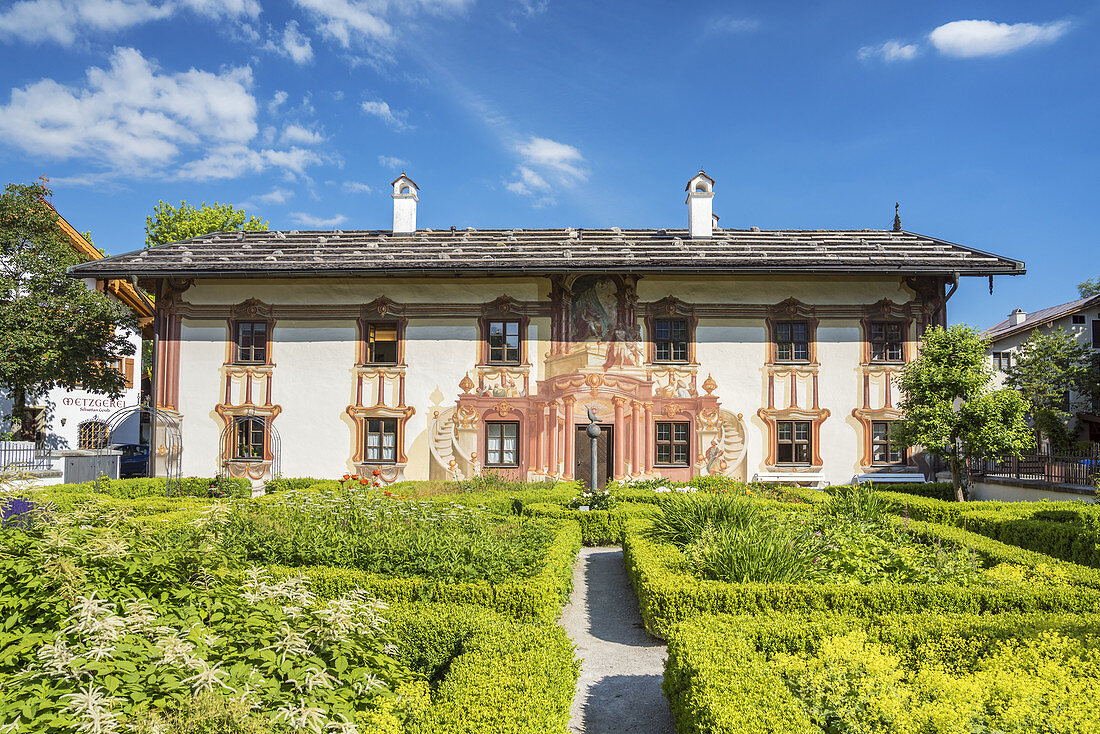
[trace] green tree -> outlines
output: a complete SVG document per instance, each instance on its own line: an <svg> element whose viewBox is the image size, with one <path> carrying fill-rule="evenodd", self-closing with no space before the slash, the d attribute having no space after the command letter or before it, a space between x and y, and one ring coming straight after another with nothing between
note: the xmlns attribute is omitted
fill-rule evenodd
<svg viewBox="0 0 1100 734"><path fill-rule="evenodd" d="M1072 439L1067 427L1073 408L1069 399L1072 392L1086 397L1089 391L1087 384L1090 372L1091 348L1077 341L1076 336L1059 328L1048 333L1036 329L1029 336L1015 356L1015 362L1006 372L1006 384L1020 392L1028 406L1037 445L1041 445L1044 437L1057 447L1066 448Z"/></svg>
<svg viewBox="0 0 1100 734"><path fill-rule="evenodd" d="M83 281L66 276L66 268L83 261L59 229L57 212L45 202L52 192L42 184L11 184L6 185L0 199L0 386L6 389L13 401L13 418L20 423L19 433L26 439L34 438L33 416L26 409L29 400L56 386L72 389L77 387L118 397L126 385L124 375L112 366L114 362L135 352L125 332L136 327L134 316L126 308L97 291L88 289Z"/></svg>
<svg viewBox="0 0 1100 734"><path fill-rule="evenodd" d="M1077 287L1081 298L1089 297L1100 294L1100 277L1096 277L1085 281L1077 285Z"/></svg>
<svg viewBox="0 0 1100 734"><path fill-rule="evenodd" d="M268 223L228 204L215 203L211 205L203 203L197 208L182 200L177 208L161 200L156 207L153 214L146 219L147 246L154 246L187 239L219 231L236 231L240 230L263 231L268 230Z"/></svg>
<svg viewBox="0 0 1100 734"><path fill-rule="evenodd" d="M1017 391L1010 389L991 390L992 372L987 356L988 342L969 326L957 325L946 329L937 326L929 329L924 336L918 358L906 366L898 383L902 394L901 408L906 415L897 428L897 439L906 446L922 446L926 452L943 458L950 466L956 501L963 501L962 474L968 458L984 454L1007 453L1018 455L1031 445L1031 434L1025 418L1027 406Z"/></svg>

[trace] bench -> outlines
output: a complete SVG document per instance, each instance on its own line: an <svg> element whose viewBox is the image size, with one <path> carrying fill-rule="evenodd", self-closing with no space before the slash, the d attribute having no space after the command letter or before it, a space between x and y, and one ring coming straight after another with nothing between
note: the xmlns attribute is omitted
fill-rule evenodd
<svg viewBox="0 0 1100 734"><path fill-rule="evenodd" d="M915 483L922 484L927 482L925 475L921 473L902 473L885 472L881 473L867 473L856 476L856 484L869 483Z"/></svg>
<svg viewBox="0 0 1100 734"><path fill-rule="evenodd" d="M754 481L762 483L791 484L801 485L808 484L812 486L820 486L824 481L824 475L820 473L796 472L782 472L768 473L759 473L754 476Z"/></svg>

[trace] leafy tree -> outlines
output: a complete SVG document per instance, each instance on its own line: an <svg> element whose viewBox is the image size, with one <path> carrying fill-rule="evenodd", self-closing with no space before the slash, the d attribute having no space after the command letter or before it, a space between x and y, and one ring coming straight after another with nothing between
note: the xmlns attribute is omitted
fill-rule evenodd
<svg viewBox="0 0 1100 734"><path fill-rule="evenodd" d="M988 342L969 326L957 325L946 329L937 326L929 329L924 336L918 358L906 366L898 383L902 394L901 408L906 415L897 428L897 439L906 446L922 446L924 450L947 461L951 472L956 501L963 501L962 473L968 458L984 454L1001 453L1019 454L1031 445L1030 431L1025 419L1027 405L1017 391L1012 389L991 390L992 371L987 356Z"/></svg>
<svg viewBox="0 0 1100 734"><path fill-rule="evenodd" d="M0 386L7 390L13 401L13 418L19 421L22 438L34 438L33 416L26 409L28 400L56 386L72 389L77 387L118 397L126 385L124 375L111 364L135 351L124 332L135 327L135 320L129 310L98 291L88 289L82 280L67 277L65 268L83 262L59 229L57 212L45 202L51 191L42 184L11 184L6 185L0 199Z"/></svg>
<svg viewBox="0 0 1100 734"><path fill-rule="evenodd" d="M175 207L161 200L156 207L153 214L146 219L147 246L153 246L187 239L219 231L236 231L240 230L263 231L268 230L268 223L256 217L250 217L244 210L235 208L231 205L215 203L211 205L203 203L197 208L181 200L179 207Z"/></svg>
<svg viewBox="0 0 1100 734"><path fill-rule="evenodd" d="M1091 348L1077 341L1076 336L1059 328L1048 333L1036 329L1029 336L1015 356L1015 362L1006 372L1007 384L1019 391L1029 407L1036 445L1041 445L1044 436L1058 447L1067 447L1072 438L1067 428L1067 422L1072 417L1069 397L1072 392L1087 396Z"/></svg>
<svg viewBox="0 0 1100 734"><path fill-rule="evenodd" d="M1096 277L1085 281L1077 285L1080 297L1084 298L1100 294L1100 277Z"/></svg>

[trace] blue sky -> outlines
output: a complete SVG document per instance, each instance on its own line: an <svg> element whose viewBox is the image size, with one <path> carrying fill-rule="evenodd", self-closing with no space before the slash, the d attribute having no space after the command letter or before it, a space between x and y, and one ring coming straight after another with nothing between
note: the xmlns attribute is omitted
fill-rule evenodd
<svg viewBox="0 0 1100 734"><path fill-rule="evenodd" d="M701 167L717 179L715 210L730 228L888 228L899 200L905 228L1027 261L1028 276L998 279L993 297L982 279L967 279L951 303L951 319L988 327L1017 306L1030 310L1073 299L1077 281L1100 274L1096 225L1100 163L1100 44L1096 33L1100 5L1080 2L817 2L795 3L424 0L20 0L0 4L0 161L4 182L50 177L57 209L110 253L142 246L145 218L159 200L241 204L279 228L386 228L392 223L388 183L403 169L421 186L420 227L686 226L683 185Z"/></svg>

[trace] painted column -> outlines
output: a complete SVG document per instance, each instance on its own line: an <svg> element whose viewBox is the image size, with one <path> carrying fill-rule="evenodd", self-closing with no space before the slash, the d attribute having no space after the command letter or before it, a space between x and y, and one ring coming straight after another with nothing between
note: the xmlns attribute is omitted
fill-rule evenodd
<svg viewBox="0 0 1100 734"><path fill-rule="evenodd" d="M574 478L575 462L575 450L576 428L574 424L574 410L575 398L572 396L565 396L563 400L565 407L564 431L565 447L564 453L565 457L564 475L565 479L570 480Z"/></svg>
<svg viewBox="0 0 1100 734"><path fill-rule="evenodd" d="M539 428L540 418L540 413L534 409L527 412L527 439L528 472L537 474L539 471L539 440L540 432Z"/></svg>
<svg viewBox="0 0 1100 734"><path fill-rule="evenodd" d="M537 413L536 418L533 422L537 436L537 445L535 457L535 464L536 472L542 474L545 467L545 436L544 413L545 403L536 402Z"/></svg>
<svg viewBox="0 0 1100 734"><path fill-rule="evenodd" d="M647 401L644 405L644 419L643 434L645 462L645 468L646 474L652 474L654 469L653 442L650 437L652 430L652 415L653 403Z"/></svg>
<svg viewBox="0 0 1100 734"><path fill-rule="evenodd" d="M634 463L633 472L636 476L642 474L644 466L644 434L642 416L642 404L635 401L632 405L633 410L634 448L633 454L634 458Z"/></svg>
<svg viewBox="0 0 1100 734"><path fill-rule="evenodd" d="M613 398L614 408L614 457L613 466L615 479L619 479L623 477L624 473L624 399L620 397Z"/></svg>
<svg viewBox="0 0 1100 734"><path fill-rule="evenodd" d="M549 427L548 446L548 462L547 467L550 474L556 477L559 473L559 467L560 461L558 441L558 422L557 413L558 409L556 403L551 403L549 409L549 414L548 423Z"/></svg>

